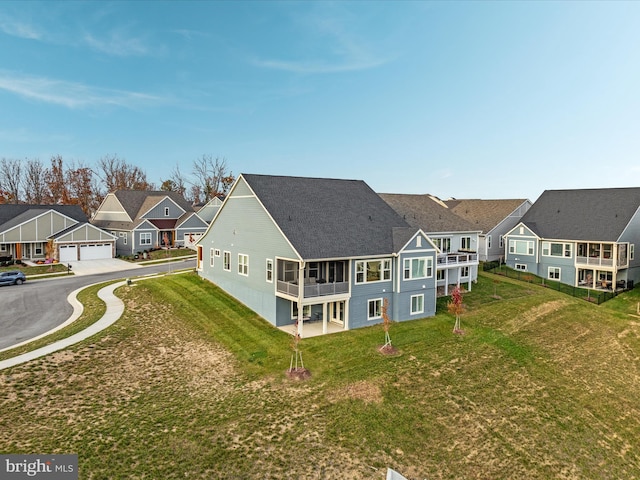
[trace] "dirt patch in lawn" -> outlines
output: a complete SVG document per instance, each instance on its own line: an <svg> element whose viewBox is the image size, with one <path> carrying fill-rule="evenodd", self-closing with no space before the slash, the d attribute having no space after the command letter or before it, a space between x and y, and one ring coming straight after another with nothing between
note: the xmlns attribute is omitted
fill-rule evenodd
<svg viewBox="0 0 640 480"><path fill-rule="evenodd" d="M377 404L382 403L383 399L382 393L379 386L369 381L359 381L345 386L329 394L329 400L334 403L343 400L361 400L366 403L372 403Z"/></svg>

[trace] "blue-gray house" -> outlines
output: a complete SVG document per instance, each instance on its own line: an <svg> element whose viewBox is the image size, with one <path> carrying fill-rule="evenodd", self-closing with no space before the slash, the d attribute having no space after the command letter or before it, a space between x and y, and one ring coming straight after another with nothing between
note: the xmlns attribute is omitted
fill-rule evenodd
<svg viewBox="0 0 640 480"><path fill-rule="evenodd" d="M514 269L530 272L545 278L580 287L605 290L622 289L636 284L640 279L640 260L635 255L635 246L640 240L640 188L602 188L604 189L546 190L524 215L519 223L506 234L506 264Z"/></svg>
<svg viewBox="0 0 640 480"><path fill-rule="evenodd" d="M412 227L388 205L363 181L243 174L238 177L206 232L198 243L198 272L276 326L293 325L297 317L303 335L306 322L321 324L323 333L340 329L352 329L381 322L384 300L388 302L388 314L391 320L400 321L415 319L434 315L436 306L436 247L421 229Z"/></svg>

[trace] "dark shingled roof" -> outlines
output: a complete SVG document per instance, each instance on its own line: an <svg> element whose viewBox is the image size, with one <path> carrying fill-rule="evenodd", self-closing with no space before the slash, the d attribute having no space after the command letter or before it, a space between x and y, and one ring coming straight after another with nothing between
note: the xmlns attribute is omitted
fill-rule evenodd
<svg viewBox="0 0 640 480"><path fill-rule="evenodd" d="M156 200L151 202L149 209L160 202L162 198L167 197L171 198L174 202L187 212L194 211L194 209L189 202L187 202L181 194L177 192L167 191L124 190L117 190L114 194L125 210L130 217L135 220L140 215L146 213L146 211L141 211L142 207L149 198Z"/></svg>
<svg viewBox="0 0 640 480"><path fill-rule="evenodd" d="M79 205L43 205L13 204L0 204L0 231L5 231L51 210L53 210L61 214L69 217L79 222L86 222L87 218Z"/></svg>
<svg viewBox="0 0 640 480"><path fill-rule="evenodd" d="M425 194L397 194L381 193L380 197L387 203L413 227L420 228L426 233L457 232L463 232L478 231L481 229L464 219L458 216L429 196Z"/></svg>
<svg viewBox="0 0 640 480"><path fill-rule="evenodd" d="M489 232L527 200L525 199L495 199L491 200L473 199L456 199L443 201L451 211L462 218L470 222L477 229L485 233Z"/></svg>
<svg viewBox="0 0 640 480"><path fill-rule="evenodd" d="M297 251L305 259L338 258L394 254L394 227L410 227L407 223L364 182L359 180L348 180L243 174L242 176Z"/></svg>
<svg viewBox="0 0 640 480"><path fill-rule="evenodd" d="M188 202L184 198L180 193L169 191L122 190L118 190L113 193L120 203L128 215L132 218L132 222L96 220L92 220L93 224L107 230L132 230L146 221L140 217L167 197L171 199L187 213L193 213L196 209ZM160 228L174 228L172 227L157 227Z"/></svg>
<svg viewBox="0 0 640 480"><path fill-rule="evenodd" d="M545 190L523 217L521 221L536 233L539 237L547 239L596 241L617 241L633 216L640 206L640 188L626 188L563 190Z"/></svg>

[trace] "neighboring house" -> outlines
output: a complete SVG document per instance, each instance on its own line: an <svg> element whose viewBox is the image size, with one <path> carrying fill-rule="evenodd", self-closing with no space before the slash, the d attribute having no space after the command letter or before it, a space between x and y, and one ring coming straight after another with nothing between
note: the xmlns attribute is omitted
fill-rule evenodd
<svg viewBox="0 0 640 480"><path fill-rule="evenodd" d="M479 236L478 253L480 261L503 261L505 257L504 235L514 227L533 204L527 199L496 199L492 200L472 199L450 199L443 202L453 213L466 220L481 232Z"/></svg>
<svg viewBox="0 0 640 480"><path fill-rule="evenodd" d="M116 253L120 255L133 255L155 248L177 246L195 242L197 235L201 235L207 228L207 224L195 214L193 207L178 192L158 191L120 190L107 195L91 219L91 223L117 236Z"/></svg>
<svg viewBox="0 0 640 480"><path fill-rule="evenodd" d="M209 225L217 212L221 206L224 200L224 196L220 195L213 198L208 202L200 207L196 207L197 215Z"/></svg>
<svg viewBox="0 0 640 480"><path fill-rule="evenodd" d="M596 289L619 289L632 286L640 280L640 260L635 258L635 246L640 240L640 188L609 188L611 189L546 190L522 218L521 222L505 235L507 244L506 265L518 270L525 271L570 285Z"/></svg>
<svg viewBox="0 0 640 480"><path fill-rule="evenodd" d="M51 205L1 204L0 209L0 256L11 256L16 260L55 260L63 262L70 261L112 258L115 252L115 237L107 232L88 223L86 215L78 205Z"/></svg>
<svg viewBox="0 0 640 480"><path fill-rule="evenodd" d="M413 227L418 228L425 232L438 248L437 267L437 276L438 294L448 296L451 285L466 284L469 291L473 282L477 281L479 263L478 259L479 229L474 225L451 212L439 199L430 195L410 194L394 194L384 193L379 196L387 203Z"/></svg>
<svg viewBox="0 0 640 480"><path fill-rule="evenodd" d="M322 321L323 333L327 332L330 323L346 330L382 322L382 307L387 300L389 318L397 322L435 315L436 305L435 267L436 248L420 228L413 228L392 210L364 181L243 174L238 177L206 233L198 243L198 272L276 326L291 325L300 317L299 328L307 321Z"/></svg>

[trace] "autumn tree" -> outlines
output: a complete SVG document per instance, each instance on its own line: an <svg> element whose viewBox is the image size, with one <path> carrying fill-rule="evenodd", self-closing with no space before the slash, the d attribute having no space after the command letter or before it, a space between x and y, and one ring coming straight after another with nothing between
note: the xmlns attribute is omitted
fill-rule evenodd
<svg viewBox="0 0 640 480"><path fill-rule="evenodd" d="M59 155L51 157L51 167L46 170L45 175L45 181L48 192L48 198L47 203L54 204L68 204L70 199L66 181L67 180L63 163L63 158Z"/></svg>
<svg viewBox="0 0 640 480"><path fill-rule="evenodd" d="M3 157L0 161L0 189L5 193L6 203L12 203L17 204L21 200L22 180L22 169L21 162L16 159L8 159Z"/></svg>
<svg viewBox="0 0 640 480"><path fill-rule="evenodd" d="M26 170L23 179L23 188L26 202L30 204L41 204L45 203L48 196L48 191L46 179L46 169L39 159L29 159L26 163Z"/></svg>
<svg viewBox="0 0 640 480"><path fill-rule="evenodd" d="M204 196L204 201L207 202L217 195L226 194L235 179L232 174L228 169L226 159L217 157L215 159L210 155L202 155L202 157L194 161L192 174L195 178L194 184L199 185Z"/></svg>
<svg viewBox="0 0 640 480"><path fill-rule="evenodd" d="M186 186L186 179L180 170L179 165L176 165L172 171L170 177L165 180L161 180L161 185L160 189L164 191L174 191L180 193L184 197L187 189Z"/></svg>
<svg viewBox="0 0 640 480"><path fill-rule="evenodd" d="M448 310L453 316L454 314L456 319L455 322L453 332L458 334L465 333L461 329L460 322L460 318L461 314L465 311L465 306L463 303L463 296L462 291L459 285L457 285L452 292L451 299L447 305Z"/></svg>
<svg viewBox="0 0 640 480"><path fill-rule="evenodd" d="M93 213L97 210L103 198L97 179L92 169L82 163L78 163L71 166L66 172L68 194L70 198L70 203L77 204L81 207L86 216L90 218Z"/></svg>
<svg viewBox="0 0 640 480"><path fill-rule="evenodd" d="M153 190L154 186L147 179L146 173L138 167L130 164L115 155L107 155L100 159L97 166L98 176L105 186L108 194L117 190Z"/></svg>

